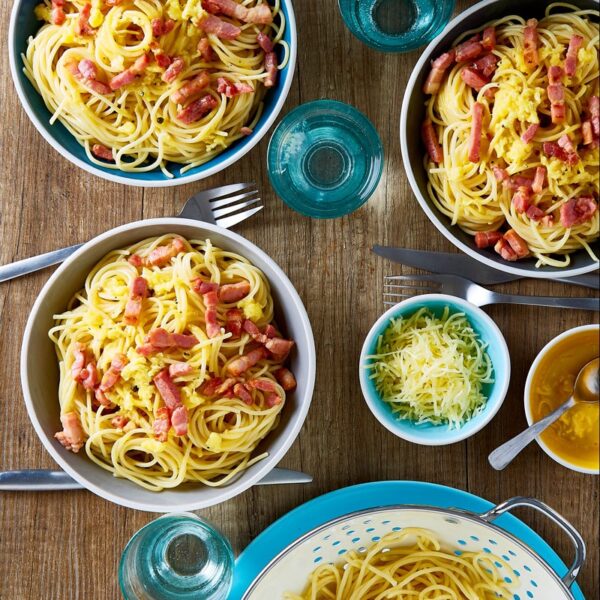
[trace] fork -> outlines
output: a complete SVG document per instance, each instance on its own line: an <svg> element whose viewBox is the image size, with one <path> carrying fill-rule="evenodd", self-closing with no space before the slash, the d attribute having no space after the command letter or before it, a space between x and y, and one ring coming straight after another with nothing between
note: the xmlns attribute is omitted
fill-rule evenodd
<svg viewBox="0 0 600 600"><path fill-rule="evenodd" d="M413 297L421 292L434 293L445 293L462 298L479 307L491 304L520 304L552 307L573 308L587 310L600 310L600 298L578 298L527 296L495 293L462 277L451 275L402 275L400 276L386 276L384 284L384 305L392 305L397 304L391 299Z"/></svg>
<svg viewBox="0 0 600 600"><path fill-rule="evenodd" d="M257 186L253 183L238 183L214 188L198 192L189 198L181 211L177 216L183 218L193 219L229 228L252 216L263 208ZM62 262L85 244L79 244L14 262L0 267L0 283Z"/></svg>

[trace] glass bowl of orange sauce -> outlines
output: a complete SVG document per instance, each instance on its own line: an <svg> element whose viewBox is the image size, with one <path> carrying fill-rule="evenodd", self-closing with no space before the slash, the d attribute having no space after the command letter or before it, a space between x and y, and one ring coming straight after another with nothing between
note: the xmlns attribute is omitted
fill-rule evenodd
<svg viewBox="0 0 600 600"><path fill-rule="evenodd" d="M568 399L572 393L576 377L584 365L600 355L600 325L586 325L566 331L549 342L540 352L530 368L525 387L525 407L526 417L529 425L540 420ZM600 474L600 428L600 407L598 403L578 403L535 439L545 452L558 463L570 469L587 474Z"/></svg>

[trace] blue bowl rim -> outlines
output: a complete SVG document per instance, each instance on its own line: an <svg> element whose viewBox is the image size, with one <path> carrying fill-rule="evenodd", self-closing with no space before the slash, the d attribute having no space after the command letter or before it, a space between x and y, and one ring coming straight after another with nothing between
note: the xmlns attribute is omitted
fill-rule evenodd
<svg viewBox="0 0 600 600"><path fill-rule="evenodd" d="M383 426L396 436L411 442L423 445L438 446L453 444L464 440L474 435L486 426L494 417L502 406L507 394L510 380L511 368L510 354L503 334L492 318L480 308L461 298L444 294L423 294L405 300L389 308L384 314L380 316L368 332L362 347L359 362L359 379L363 396L372 413ZM390 419L389 409L379 396L373 396L366 369L366 358L372 351L376 338L391 319L410 309L413 313L431 302L447 303L451 308L465 313L468 319L474 314L489 327L493 334L492 339L485 339L488 344L497 343L504 363L505 375L502 381L496 380L479 424L475 427L466 429L464 425L456 430L450 430L445 426L439 426L440 439L426 439L421 436L418 429L413 429L414 433L407 433L404 429L400 430L393 419ZM497 364L493 364L494 369L497 370Z"/></svg>
<svg viewBox="0 0 600 600"><path fill-rule="evenodd" d="M352 104L331 98L319 98L301 104L290 110L277 125L270 138L266 156L268 177L278 197L288 206L298 213L308 217L319 219L330 219L342 217L356 211L368 201L375 192L381 180L383 174L385 161L385 153L380 134L368 116ZM275 143L277 135L284 127L289 127L288 121L297 114L321 107L332 111L341 106L346 110L350 109L355 116L362 121L364 127L373 137L373 141L377 141L377 146L373 161L378 167L377 172L373 172L369 178L360 201L355 201L341 213L333 210L325 214L316 214L300 208L288 200L278 179L273 176L272 171L269 167L272 155L276 151ZM358 195L354 199L359 200Z"/></svg>
<svg viewBox="0 0 600 600"><path fill-rule="evenodd" d="M444 29L422 50L419 58L412 71L406 86L401 109L399 131L404 168L412 191L422 209L428 218L443 236L468 256L494 269L523 277L553 279L572 277L592 272L599 269L600 263L590 260L589 264L576 268L567 267L563 269L529 268L506 262L497 262L476 251L471 247L461 241L454 233L454 227L449 227L443 222L441 213L431 208L422 194L414 175L411 163L407 137L409 104L412 96L422 92L415 86L421 73L430 60L432 54L441 38L456 30L455 39L459 33L457 29L467 17L489 6L496 4L501 4L504 0L482 0L460 13L450 21ZM484 15L481 26L487 21Z"/></svg>
<svg viewBox="0 0 600 600"><path fill-rule="evenodd" d="M31 108L27 93L23 88L18 75L20 57L15 53L17 17L22 9L23 0L15 0L11 12L8 36L10 69L13 82L22 107L37 130L48 143L67 160L89 173L110 181L135 187L158 188L184 185L210 177L232 165L253 149L264 137L279 115L289 94L295 73L298 42L296 21L292 0L279 0L285 6L287 13L287 26L290 36L289 47L290 51L288 64L285 69L283 88L274 102L271 112L259 128L254 130L254 134L243 141L227 159L219 160L221 155L218 155L203 165L204 169L196 173L190 172L172 179L167 178L158 170L157 174L164 178L155 180L140 180L129 178L124 171L107 172L86 161L82 160L74 155L56 141L52 135L48 133ZM213 162L217 163L209 168L205 167Z"/></svg>

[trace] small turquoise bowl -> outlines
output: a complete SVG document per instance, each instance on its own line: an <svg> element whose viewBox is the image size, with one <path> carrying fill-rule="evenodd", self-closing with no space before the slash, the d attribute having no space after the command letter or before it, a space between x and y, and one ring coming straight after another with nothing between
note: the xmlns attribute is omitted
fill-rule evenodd
<svg viewBox="0 0 600 600"><path fill-rule="evenodd" d="M494 322L485 312L466 301L452 296L441 294L415 296L392 307L379 318L368 334L363 345L359 365L359 374L362 393L371 411L381 424L398 437L417 444L436 446L452 444L463 440L477 433L493 418L500 408L504 400L508 389L511 369L509 351L505 340L500 330ZM449 307L452 313L460 312L465 314L473 329L487 345L486 350L492 362L494 383L485 385L482 392L488 397L484 410L457 429L451 429L446 425L416 424L408 419L400 419L393 414L391 406L382 400L377 391L373 380L369 378L369 371L366 367L369 363L368 356L375 354L378 339L388 327L391 319L410 316L423 307L430 309L437 316L441 316L445 307Z"/></svg>

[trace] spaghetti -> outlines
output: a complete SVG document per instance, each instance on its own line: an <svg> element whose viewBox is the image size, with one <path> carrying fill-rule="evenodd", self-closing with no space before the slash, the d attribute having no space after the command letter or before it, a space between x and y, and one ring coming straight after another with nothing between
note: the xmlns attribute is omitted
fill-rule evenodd
<svg viewBox="0 0 600 600"><path fill-rule="evenodd" d="M424 162L429 178L428 189L433 205L467 233L474 235L478 248L493 246L507 261L534 255L539 266L567 267L570 263L569 253L584 248L594 260L598 260L591 245L599 236L598 196L599 192L599 48L598 11L584 10L557 2L547 8L545 17L538 22L511 15L464 34L458 39L454 48L434 61L424 91L432 96L427 103L423 135L428 152Z"/></svg>
<svg viewBox="0 0 600 600"><path fill-rule="evenodd" d="M511 589L516 583L506 584L496 565L509 566L501 559L491 554L466 552L457 553L443 549L430 531L418 528L406 528L401 531L389 534L370 547L363 553L352 551L345 555L344 563L339 565L329 564L318 567L311 575L306 589L300 594L287 593L284 600L384 600L388 598L412 598L426 600L490 600L514 598Z"/></svg>
<svg viewBox="0 0 600 600"><path fill-rule="evenodd" d="M184 482L198 482L211 486L224 485L267 454L252 455L260 441L276 427L288 392L295 387L295 378L283 365L294 342L282 339L273 325L273 301L268 283L261 271L239 255L213 247L209 241L189 241L167 234L107 254L90 273L83 289L75 295L66 312L58 315L49 335L56 345L60 368L59 402L63 429L55 437L72 452L84 447L89 458L104 469L154 491L172 488Z"/></svg>
<svg viewBox="0 0 600 600"><path fill-rule="evenodd" d="M51 123L59 120L85 149L90 161L103 167L132 172L144 172L159 168L170 178L169 162L183 164L182 173L210 160L237 140L251 133L261 116L266 89L275 85L278 68L285 66L289 52L284 40L285 18L277 0L272 7L260 0L247 0L243 5L231 0L46 0L36 8L36 15L46 23L30 41L23 59L27 76L52 114ZM284 62L279 66L274 47L279 44L284 48Z"/></svg>

